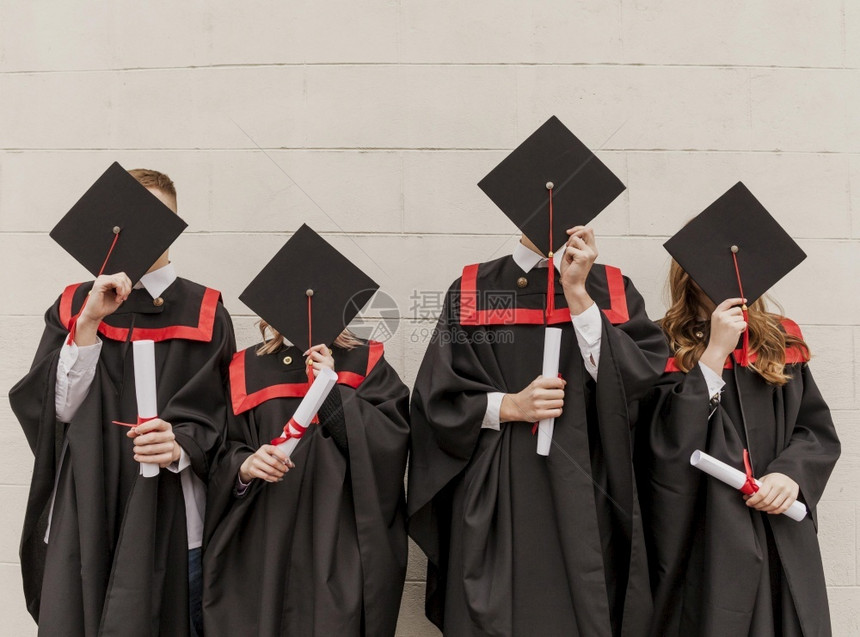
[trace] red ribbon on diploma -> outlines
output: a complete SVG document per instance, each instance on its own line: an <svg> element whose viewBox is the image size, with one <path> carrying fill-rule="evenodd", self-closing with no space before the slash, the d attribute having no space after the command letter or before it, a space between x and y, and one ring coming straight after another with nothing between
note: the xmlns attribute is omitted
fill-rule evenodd
<svg viewBox="0 0 860 637"><path fill-rule="evenodd" d="M757 492L759 488L752 473L748 450L744 448L743 453L744 466L746 473L746 480L740 489L741 492L746 495L752 495Z"/></svg>
<svg viewBox="0 0 860 637"><path fill-rule="evenodd" d="M290 418L287 424L284 426L282 436L274 439L269 444L276 446L282 444L290 439L300 439L304 434L307 428L298 423L294 418Z"/></svg>
<svg viewBox="0 0 860 637"><path fill-rule="evenodd" d="M139 415L136 423L127 423L119 421L112 421L112 424L129 427L135 427L151 420L158 418L157 416L150 418L141 418Z"/></svg>

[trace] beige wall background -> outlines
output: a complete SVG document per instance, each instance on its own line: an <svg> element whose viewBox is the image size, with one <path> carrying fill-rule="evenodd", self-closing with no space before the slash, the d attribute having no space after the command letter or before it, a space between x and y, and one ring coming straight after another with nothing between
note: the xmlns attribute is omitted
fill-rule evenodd
<svg viewBox="0 0 860 637"><path fill-rule="evenodd" d="M252 318L236 296L290 233L306 221L375 278L398 301L403 319L387 346L387 356L411 385L434 320L411 308L410 296L444 291L465 263L489 260L511 250L516 230L476 187L476 182L547 117L555 113L621 177L629 189L595 221L602 261L620 266L642 290L653 318L663 315L662 284L668 264L660 244L686 220L741 178L807 251L809 258L774 290L788 314L801 324L815 355L812 367L838 422L844 452L820 507L821 537L835 633L860 635L857 480L860 476L860 296L860 156L860 4L854 0L691 2L687 0L460 0L189 2L0 1L0 330L0 634L36 634L22 599L17 548L33 458L8 405L7 391L28 367L39 337L43 313L67 283L88 278L85 272L47 237L49 229L111 161L166 171L178 184L180 213L191 224L171 253L182 275L223 290L242 347L254 342ZM413 551L398 630L401 635L438 634L423 618L423 559Z"/></svg>

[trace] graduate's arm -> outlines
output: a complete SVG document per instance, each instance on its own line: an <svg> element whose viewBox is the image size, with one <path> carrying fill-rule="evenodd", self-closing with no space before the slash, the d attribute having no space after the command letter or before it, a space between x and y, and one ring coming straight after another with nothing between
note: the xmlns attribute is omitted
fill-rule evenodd
<svg viewBox="0 0 860 637"><path fill-rule="evenodd" d="M330 392L321 406L318 416L325 437L331 437L337 447L347 460L349 459L349 445L342 398L340 390Z"/></svg>
<svg viewBox="0 0 860 637"><path fill-rule="evenodd" d="M382 354L359 385L354 387L338 384L323 404L320 413L321 424L342 451L351 452L351 440L358 428L371 428L376 432L385 432L380 440L403 437L404 444L408 437L409 427L409 390ZM386 442L380 451L384 456L394 448Z"/></svg>
<svg viewBox="0 0 860 637"><path fill-rule="evenodd" d="M815 508L821 497L834 466L841 453L841 446L830 411L821 394L806 363L796 366L796 377L789 381L801 393L796 421L787 446L766 468L764 477L771 474L784 474L799 485L800 496L810 509Z"/></svg>
<svg viewBox="0 0 860 637"><path fill-rule="evenodd" d="M35 355L29 371L9 392L10 405L21 425L31 449L38 455L37 447L53 450L56 420L56 377L60 351L68 335L68 329L61 323L59 310L60 298L46 311L44 319L45 326ZM49 441L42 445L37 441L46 427Z"/></svg>
<svg viewBox="0 0 860 637"><path fill-rule="evenodd" d="M206 493L206 513L204 517L204 548L208 544L220 523L228 513L238 498L248 498L264 484L262 480L250 480L243 485L239 480L240 467L255 451L261 445L254 425L252 410L235 414L231 405L228 409L227 430L224 443L220 447L210 470Z"/></svg>
<svg viewBox="0 0 860 637"><path fill-rule="evenodd" d="M695 450L707 450L709 420L715 415L715 406L709 401L710 389L703 368L696 364L689 372L671 371L664 373L642 401L639 420L637 426L647 438L650 477L663 487L684 489L684 482L679 482L678 472L698 478L700 472L691 470L688 459Z"/></svg>
<svg viewBox="0 0 860 637"><path fill-rule="evenodd" d="M320 408L318 417L324 436L332 438L338 448L348 461L349 457L348 450L348 439L341 395L340 391L335 389L328 394ZM324 367L334 370L335 366L331 350L326 345L316 345L303 354L308 357L307 363L311 365L315 378Z"/></svg>
<svg viewBox="0 0 860 637"><path fill-rule="evenodd" d="M594 302L587 289L588 276L598 255L593 229L578 225L566 231L569 236L560 264L561 282L574 324L578 342L588 371L593 378L597 378L601 354L608 346L620 369L628 402L640 398L647 392L663 371L668 353L662 331L648 319L641 296L629 280L625 278L625 293L630 319L618 327L613 326L605 316L599 316L603 324L599 340L594 333L594 329L586 326L595 313Z"/></svg>
<svg viewBox="0 0 860 637"><path fill-rule="evenodd" d="M506 388L494 379L491 370L487 370L479 359L473 346L472 333L459 323L459 279L449 289L441 316L435 328L420 366L413 391L411 410L413 422L417 416L422 432L425 425L432 430L432 444L452 457L468 459L483 425L487 423L487 415L490 393L504 394Z"/></svg>
<svg viewBox="0 0 860 637"><path fill-rule="evenodd" d="M128 297L132 289L132 282L123 272L112 275L102 275L95 280L77 320L74 335L74 341L63 343L58 361L55 394L55 404L57 419L63 422L70 422L86 397L93 380L102 347L97 330L103 319L113 313Z"/></svg>
<svg viewBox="0 0 860 637"><path fill-rule="evenodd" d="M585 370L597 382L602 334L602 322L599 309L594 302L587 309L579 314L570 314L580 352L583 359Z"/></svg>
<svg viewBox="0 0 860 637"><path fill-rule="evenodd" d="M335 386L341 402L346 435L348 442L349 472L354 491L363 502L356 505L364 511L363 515L381 519L386 528L391 527L403 512L404 493L403 484L410 439L409 406L409 390L383 355L356 388L340 385Z"/></svg>
<svg viewBox="0 0 860 637"><path fill-rule="evenodd" d="M235 343L231 321L224 307L219 303L216 309L216 317L207 360L197 369L183 386L177 389L163 410L164 420L170 423L176 442L181 449L173 460L178 460L183 450L190 458L190 467L202 481L206 481L216 455L223 442L227 424L227 380L229 364L235 349Z"/></svg>
<svg viewBox="0 0 860 637"><path fill-rule="evenodd" d="M602 315L603 327L603 337L601 343L601 374L604 359L612 358L623 385L627 401L632 402L642 397L657 383L665 369L669 351L665 336L659 326L648 318L643 299L629 278L624 277L624 287L629 318L623 323L614 326L606 315Z"/></svg>
<svg viewBox="0 0 860 637"><path fill-rule="evenodd" d="M431 560L438 565L439 553L439 531L434 499L463 469L471 457L482 430L481 425L486 414L488 393L506 391L500 370L486 367L491 363L482 363L474 349L468 331L459 324L459 296L460 280L454 282L446 297L445 307L431 338L415 380L410 408L410 447L407 507L409 516L409 533Z"/></svg>
<svg viewBox="0 0 860 637"><path fill-rule="evenodd" d="M71 422L87 395L94 378L102 347L101 339L97 339L96 343L88 346L79 346L74 342L70 343L64 342L61 348L57 365L57 371L55 389L55 407L57 420L64 422Z"/></svg>

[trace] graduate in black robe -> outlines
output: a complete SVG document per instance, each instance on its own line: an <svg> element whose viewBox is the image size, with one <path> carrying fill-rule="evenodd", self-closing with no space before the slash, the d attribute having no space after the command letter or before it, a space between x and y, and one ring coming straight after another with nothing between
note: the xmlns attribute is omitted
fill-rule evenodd
<svg viewBox="0 0 860 637"><path fill-rule="evenodd" d="M571 228L569 242L554 256L551 228L562 237L565 222L591 218L606 204L604 189L621 192L606 168L553 118L511 155L514 165L497 168L481 185L492 196L507 186L534 199L512 210L504 193L496 200L523 228L535 217L515 212L542 210L556 198L554 220L523 236L513 255L467 267L451 289L415 382L411 413L412 438L408 485L409 533L428 557L426 616L448 635L565 635L602 636L643 634L649 620L650 598L643 534L632 464L632 427L635 417L627 405L645 393L660 374L667 350L660 332L647 317L641 296L618 268L595 264L596 246L592 230L581 226ZM540 377L546 325L562 329L560 379ZM544 417L556 417L549 456L537 455L533 423ZM595 320L599 352L581 341L579 320ZM583 201L601 202L583 213ZM501 393L501 405L491 405Z"/></svg>
<svg viewBox="0 0 860 637"><path fill-rule="evenodd" d="M342 327L362 307L362 300L344 315L347 300L369 285L321 239L304 226L288 243L240 298L271 322L260 321L265 342L235 354L230 371L232 410L227 447L210 482L204 565L204 615L206 636L368 635L384 637L395 632L406 568L407 546L403 481L408 449L408 389L383 357L383 343L358 339ZM305 358L316 375L325 366L337 371L337 382L318 413L319 424L309 425L290 458L269 442L281 436L309 387ZM312 338L335 343L309 347L306 289L313 289ZM314 268L306 279L293 258ZM286 344L279 330L283 330L300 347Z"/></svg>
<svg viewBox="0 0 860 637"><path fill-rule="evenodd" d="M841 449L830 413L808 368L809 351L796 323L768 312L760 295L804 256L744 188L736 187L690 224L666 246L683 266L674 261L670 273L671 307L662 322L673 352L664 379L643 406L652 423L640 426L642 458L638 458L655 601L651 636L829 636L831 632L824 576L817 537L816 507ZM690 466L690 455L698 449L744 471L744 451L748 452L751 473L764 484L755 495L745 495ZM798 498L810 512L800 523L782 514ZM767 246L761 257L752 253L751 242ZM735 246L736 269L728 247ZM744 294L736 297L740 278ZM709 297L725 297L718 305Z"/></svg>
<svg viewBox="0 0 860 637"><path fill-rule="evenodd" d="M162 469L157 477L144 478L135 457L146 457L165 467L179 454L187 456L194 474L204 482L220 443L226 422L224 391L228 364L235 349L231 323L216 291L171 275L172 282L154 300L147 288L131 289L131 282L141 277L140 263L157 261L151 269L157 278L173 270L163 250L182 228L167 236L177 217L116 164L121 176L113 172L108 182L99 182L88 195L111 198L117 219L107 221L107 237L114 225L122 228L106 267L127 268L130 273L98 277L92 297L93 282L69 286L46 314L44 332L29 373L10 391L10 402L36 458L21 540L21 562L27 608L39 625L39 635L188 635L190 630L188 565L189 553L181 474ZM71 418L62 423L56 416L57 361L72 332L82 339L88 314L80 312L86 298L91 312L112 310L96 327L102 347L88 391ZM159 419L140 426L141 438L163 437L171 442L145 445L128 428L112 422L138 423L131 340L154 339ZM76 219L73 234L91 234L87 240L99 263L104 262L110 240L101 245L92 220ZM152 233L134 228L138 220L153 227ZM93 201L81 201L92 212ZM66 247L66 234L56 238Z"/></svg>

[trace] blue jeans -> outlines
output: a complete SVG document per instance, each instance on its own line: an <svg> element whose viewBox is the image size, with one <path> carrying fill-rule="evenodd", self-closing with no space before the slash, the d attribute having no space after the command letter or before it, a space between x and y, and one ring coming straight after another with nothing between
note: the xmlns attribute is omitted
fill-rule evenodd
<svg viewBox="0 0 860 637"><path fill-rule="evenodd" d="M189 549L188 556L189 611L190 621L190 631L189 633L191 637L203 637L202 602L202 548Z"/></svg>

